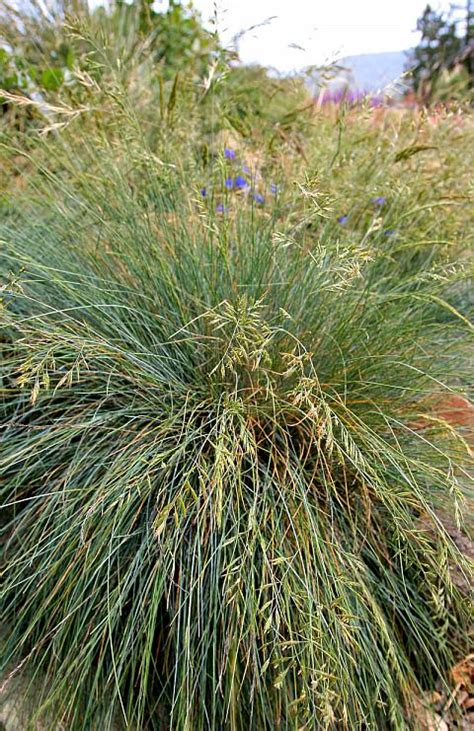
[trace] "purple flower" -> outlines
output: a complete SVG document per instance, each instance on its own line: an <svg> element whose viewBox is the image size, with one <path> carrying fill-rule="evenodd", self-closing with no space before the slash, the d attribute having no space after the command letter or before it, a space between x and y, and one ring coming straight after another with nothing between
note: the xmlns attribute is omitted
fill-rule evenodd
<svg viewBox="0 0 474 731"><path fill-rule="evenodd" d="M275 195L279 193L280 189L280 188L277 184L273 183L270 184L270 189L271 193Z"/></svg>
<svg viewBox="0 0 474 731"><path fill-rule="evenodd" d="M396 230L394 229L386 229L383 231L383 235L388 237L396 234Z"/></svg>
<svg viewBox="0 0 474 731"><path fill-rule="evenodd" d="M230 190L231 189L233 188L234 182L233 184L233 179L230 177L225 179L225 187Z"/></svg>
<svg viewBox="0 0 474 731"><path fill-rule="evenodd" d="M225 159L226 158L230 160L234 160L236 156L236 155L235 151L231 149L226 147L224 150Z"/></svg>
<svg viewBox="0 0 474 731"><path fill-rule="evenodd" d="M382 196L378 197L374 197L370 199L371 203L372 203L377 206L383 206L386 202L386 198Z"/></svg>
<svg viewBox="0 0 474 731"><path fill-rule="evenodd" d="M238 174L235 178L234 183L235 183L235 187L241 189L247 188L249 185L247 181L243 176L239 175Z"/></svg>
<svg viewBox="0 0 474 731"><path fill-rule="evenodd" d="M342 225L346 223L348 219L348 216L346 215L342 215L337 218L337 222Z"/></svg>
<svg viewBox="0 0 474 731"><path fill-rule="evenodd" d="M206 187L204 187L200 189L200 192L202 197L206 197L207 195L207 191Z"/></svg>
<svg viewBox="0 0 474 731"><path fill-rule="evenodd" d="M257 204L262 205L264 204L264 197L260 193L256 193L253 197L254 200Z"/></svg>
<svg viewBox="0 0 474 731"><path fill-rule="evenodd" d="M216 212L219 213L226 213L228 210L224 205L223 203L219 203L216 207Z"/></svg>
<svg viewBox="0 0 474 731"><path fill-rule="evenodd" d="M251 171L249 167L250 166L245 165L242 167L242 171L246 174L249 174Z"/></svg>
<svg viewBox="0 0 474 731"><path fill-rule="evenodd" d="M372 96L369 92L361 90L344 88L331 91L326 89L322 94L320 98L322 103L325 104L329 103L338 104L345 103L349 105L360 105L367 102L372 107L378 107L383 105L383 98L379 96Z"/></svg>

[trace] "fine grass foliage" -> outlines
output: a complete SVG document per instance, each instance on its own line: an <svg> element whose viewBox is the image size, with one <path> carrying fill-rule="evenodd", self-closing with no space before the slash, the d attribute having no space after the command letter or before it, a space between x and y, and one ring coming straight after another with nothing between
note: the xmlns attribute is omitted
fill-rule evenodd
<svg viewBox="0 0 474 731"><path fill-rule="evenodd" d="M415 695L446 681L446 672L468 643L469 605L453 579L455 569L469 575L470 568L449 537L438 514L441 507L461 521L470 451L463 435L436 415L436 404L448 394L469 392L472 334L468 285L469 263L460 239L451 247L432 240L423 203L414 204L410 168L397 190L380 190L374 171L364 175L341 124L336 130L329 120L300 117L295 131L253 145L242 135L231 158L225 141L238 133L223 114L218 120L225 134L203 140L203 118L184 91L156 124L119 83L91 92L96 104L64 126L9 146L12 179L18 156L27 158L29 180L6 197L0 225L1 332L0 365L2 541L2 620L9 629L2 646L5 693L17 674L27 673L36 694L30 722L62 723L69 729L249 729L411 729L410 710ZM242 162L249 168L247 188L229 189L226 182ZM376 193L390 196L390 225L368 201ZM355 209L341 225L337 220L344 185ZM385 150L394 129L366 131ZM387 172L395 162L392 148L380 158ZM107 97L110 117L101 118L100 103ZM327 157L315 140L325 132ZM301 148L302 128L314 136ZM366 141L365 160L378 155ZM218 97L207 108L220 115ZM388 224L398 236L384 236Z"/></svg>

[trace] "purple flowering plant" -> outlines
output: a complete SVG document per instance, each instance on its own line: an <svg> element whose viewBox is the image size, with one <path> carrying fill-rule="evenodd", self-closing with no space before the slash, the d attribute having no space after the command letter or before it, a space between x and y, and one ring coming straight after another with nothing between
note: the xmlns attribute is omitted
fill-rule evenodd
<svg viewBox="0 0 474 731"><path fill-rule="evenodd" d="M265 194L260 189L260 183L257 188L257 180L263 176L257 174L251 175L251 168L245 164L241 168L241 172L236 174L231 174L229 169L223 183L223 187L222 191L226 194L232 192L244 192L251 193L251 199L257 206L265 206ZM236 151L228 147L224 147L224 158L233 163L237 160L237 156ZM266 186L268 190L273 196L277 196L282 190L282 186L272 181ZM217 204L215 210L219 213L224 213L229 210L222 202ZM204 186L200 188L200 193L203 198L209 198L210 191L208 187Z"/></svg>

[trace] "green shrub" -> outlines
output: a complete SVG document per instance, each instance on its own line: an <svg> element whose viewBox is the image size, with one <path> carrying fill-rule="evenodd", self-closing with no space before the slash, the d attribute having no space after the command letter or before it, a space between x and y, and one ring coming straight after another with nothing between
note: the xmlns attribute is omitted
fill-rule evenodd
<svg viewBox="0 0 474 731"><path fill-rule="evenodd" d="M0 47L0 90L21 92L29 98L54 102L59 91L63 99L68 96L76 100L82 91L85 78L98 83L111 67L123 77L145 64L152 67L153 72L147 74L147 82L155 87L166 82L171 84L177 73L182 73L190 84L197 84L207 72L210 62L222 53L216 35L204 29L199 15L190 2L186 4L172 0L166 12L156 12L149 0L134 0L130 3L118 0L91 8L87 0L48 0L42 2L28 0L19 7L6 1L0 11L0 34L4 47Z"/></svg>

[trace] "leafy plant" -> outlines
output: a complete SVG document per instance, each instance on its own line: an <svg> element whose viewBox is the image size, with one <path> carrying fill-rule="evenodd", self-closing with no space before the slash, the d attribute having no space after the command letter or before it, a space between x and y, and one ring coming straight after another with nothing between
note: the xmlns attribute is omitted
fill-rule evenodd
<svg viewBox="0 0 474 731"><path fill-rule="evenodd" d="M205 73L212 59L220 51L217 37L204 29L199 16L192 6L173 1L165 12L156 12L148 0L138 0L128 3L118 1L104 7L89 8L87 0L72 3L67 0L49 0L45 3L30 0L21 8L6 3L0 13L0 36L5 44L0 57L0 87L8 91L19 90L33 98L39 96L51 100L58 91L74 94L81 91L81 83L77 76L86 73L98 81L106 66L111 63L126 70L145 60L155 68L155 84L159 78L166 81L173 80L177 72L184 71L194 82Z"/></svg>
<svg viewBox="0 0 474 731"><path fill-rule="evenodd" d="M460 28L459 20L442 12L437 12L428 3L417 23L417 30L421 32L421 41L413 51L409 61L409 66L413 76L413 85L415 90L425 100L440 100L439 86L446 85L447 72L455 70L459 77L462 67L464 71L464 77L463 91L466 96L474 84L474 19L470 0L466 5L465 29ZM451 98L448 90L447 99Z"/></svg>

